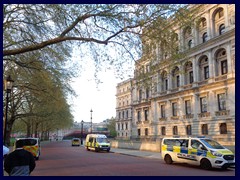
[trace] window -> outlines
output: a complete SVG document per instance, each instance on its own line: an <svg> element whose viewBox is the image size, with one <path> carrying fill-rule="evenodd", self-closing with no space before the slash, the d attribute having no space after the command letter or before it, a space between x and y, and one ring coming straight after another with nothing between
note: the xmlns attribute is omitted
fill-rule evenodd
<svg viewBox="0 0 240 180"><path fill-rule="evenodd" d="M192 40L189 40L188 43L188 48L190 49L192 46Z"/></svg>
<svg viewBox="0 0 240 180"><path fill-rule="evenodd" d="M126 110L126 117L128 120L128 110Z"/></svg>
<svg viewBox="0 0 240 180"><path fill-rule="evenodd" d="M206 56L204 56L200 59L199 66L201 72L200 73L200 79L198 79L202 81L208 79L209 77L209 72L208 57Z"/></svg>
<svg viewBox="0 0 240 180"><path fill-rule="evenodd" d="M168 81L169 80L165 79L165 91L168 90Z"/></svg>
<svg viewBox="0 0 240 180"><path fill-rule="evenodd" d="M128 130L128 123L125 124L125 129Z"/></svg>
<svg viewBox="0 0 240 180"><path fill-rule="evenodd" d="M186 134L188 135L192 135L191 125L187 125L186 128Z"/></svg>
<svg viewBox="0 0 240 180"><path fill-rule="evenodd" d="M193 83L193 71L190 71L189 74L189 80L190 84Z"/></svg>
<svg viewBox="0 0 240 180"><path fill-rule="evenodd" d="M178 74L176 77L176 86L179 87L180 85L180 76Z"/></svg>
<svg viewBox="0 0 240 180"><path fill-rule="evenodd" d="M164 105L159 106L161 107L161 118L165 118L166 117L165 114L165 105Z"/></svg>
<svg viewBox="0 0 240 180"><path fill-rule="evenodd" d="M175 102L173 103L172 104L172 114L173 116L177 116L177 103Z"/></svg>
<svg viewBox="0 0 240 180"><path fill-rule="evenodd" d="M119 112L119 119L121 119L121 112Z"/></svg>
<svg viewBox="0 0 240 180"><path fill-rule="evenodd" d="M120 130L120 124L118 124L118 130Z"/></svg>
<svg viewBox="0 0 240 180"><path fill-rule="evenodd" d="M148 119L148 110L146 108L144 111L144 116L146 122Z"/></svg>
<svg viewBox="0 0 240 180"><path fill-rule="evenodd" d="M207 112L207 101L206 97L202 97L201 99L200 97L200 107L201 105L200 109L201 107L201 113Z"/></svg>
<svg viewBox="0 0 240 180"><path fill-rule="evenodd" d="M161 128L161 135L166 135L166 127L164 126L162 127Z"/></svg>
<svg viewBox="0 0 240 180"><path fill-rule="evenodd" d="M138 129L138 136L141 136L141 129Z"/></svg>
<svg viewBox="0 0 240 180"><path fill-rule="evenodd" d="M180 81L179 70L178 66L177 68L176 66L172 72L173 84L173 88L176 88L180 86Z"/></svg>
<svg viewBox="0 0 240 180"><path fill-rule="evenodd" d="M139 101L143 100L142 99L142 90L139 90Z"/></svg>
<svg viewBox="0 0 240 180"><path fill-rule="evenodd" d="M221 123L220 126L220 134L227 134L227 127L226 123Z"/></svg>
<svg viewBox="0 0 240 180"><path fill-rule="evenodd" d="M225 25L223 24L222 23L219 27L219 35L222 35L225 31Z"/></svg>
<svg viewBox="0 0 240 180"><path fill-rule="evenodd" d="M189 61L185 63L184 74L184 80L185 78L184 83L185 84L189 84L193 83L193 68L192 63L193 62Z"/></svg>
<svg viewBox="0 0 240 180"><path fill-rule="evenodd" d="M154 82L154 88L153 89L156 94L157 91L157 82Z"/></svg>
<svg viewBox="0 0 240 180"><path fill-rule="evenodd" d="M202 146L202 143L201 143L197 140L191 140L191 147L195 149L198 149L201 144ZM203 145L203 147L204 147L204 146Z"/></svg>
<svg viewBox="0 0 240 180"><path fill-rule="evenodd" d="M165 71L161 74L162 82L162 91L164 91L168 90L168 85L167 72Z"/></svg>
<svg viewBox="0 0 240 180"><path fill-rule="evenodd" d="M185 113L188 114L186 115L191 114L191 107L190 100L186 100L185 103Z"/></svg>
<svg viewBox="0 0 240 180"><path fill-rule="evenodd" d="M209 78L209 66L205 66L204 69L204 78L207 79Z"/></svg>
<svg viewBox="0 0 240 180"><path fill-rule="evenodd" d="M221 73L222 75L227 74L228 70L227 69L227 60L223 60L225 61L221 61Z"/></svg>
<svg viewBox="0 0 240 180"><path fill-rule="evenodd" d="M124 124L122 124L122 130L124 130Z"/></svg>
<svg viewBox="0 0 240 180"><path fill-rule="evenodd" d="M225 93L221 93L223 94L219 94L217 95L218 99L218 105L219 111L226 110L226 97Z"/></svg>
<svg viewBox="0 0 240 180"><path fill-rule="evenodd" d="M203 135L207 135L208 133L208 125L207 124L203 124L201 130L202 128L202 133Z"/></svg>
<svg viewBox="0 0 240 180"><path fill-rule="evenodd" d="M178 127L177 126L173 126L173 135L178 135Z"/></svg>
<svg viewBox="0 0 240 180"><path fill-rule="evenodd" d="M141 111L137 111L137 120L140 121L141 121Z"/></svg>
<svg viewBox="0 0 240 180"><path fill-rule="evenodd" d="M124 115L125 115L123 110L122 113L122 117L124 120Z"/></svg>
<svg viewBox="0 0 240 180"><path fill-rule="evenodd" d="M145 136L148 136L148 128L145 128Z"/></svg>
<svg viewBox="0 0 240 180"><path fill-rule="evenodd" d="M149 88L147 88L146 91L146 99L150 98L149 97Z"/></svg>
<svg viewBox="0 0 240 180"><path fill-rule="evenodd" d="M203 43L207 41L207 36L208 38L207 32L205 32L202 37L202 41Z"/></svg>

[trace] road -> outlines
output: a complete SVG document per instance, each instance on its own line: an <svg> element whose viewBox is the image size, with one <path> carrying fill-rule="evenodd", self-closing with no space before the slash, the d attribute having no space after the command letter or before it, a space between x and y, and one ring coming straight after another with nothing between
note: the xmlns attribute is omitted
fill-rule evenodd
<svg viewBox="0 0 240 180"><path fill-rule="evenodd" d="M138 157L130 156L117 153L98 152L90 151L86 151L84 147L71 147L71 141L58 141L56 142L52 142L42 145L42 152L40 158L36 163L36 167L30 176L235 176L235 170L230 169L226 170L215 169L210 171L200 169L198 166L192 166L184 164L175 164L169 165L165 164L163 160Z"/></svg>

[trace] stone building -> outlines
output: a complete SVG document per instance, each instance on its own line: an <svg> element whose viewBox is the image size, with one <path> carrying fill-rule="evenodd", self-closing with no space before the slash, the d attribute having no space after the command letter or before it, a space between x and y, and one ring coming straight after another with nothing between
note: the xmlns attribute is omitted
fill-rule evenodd
<svg viewBox="0 0 240 180"><path fill-rule="evenodd" d="M132 109L132 113L131 138L156 139L166 136L172 136L176 135L183 136L206 136L214 138L224 145L235 145L235 4L207 4L202 6L199 12L195 15L195 19L191 26L177 26L174 22L170 27L174 33L178 51L184 52L186 56L173 61L171 59L171 53L164 49L164 41L156 42L150 52L153 56L146 56L139 59L136 65L136 74L132 80L132 91L129 90L128 96L132 98L132 105L128 104L128 109ZM140 82L143 80L136 77L139 71L146 74L146 78L151 79L151 86L143 86ZM151 69L152 64L160 64L166 62L156 70ZM121 111L118 103L117 112ZM146 42L152 41L149 38ZM154 61L150 57L154 57ZM152 70L153 72L148 74Z"/></svg>
<svg viewBox="0 0 240 180"><path fill-rule="evenodd" d="M125 139L129 139L131 135L132 123L132 96L131 98L132 92L132 79L130 79L120 83L117 85L116 104L116 124L117 138Z"/></svg>

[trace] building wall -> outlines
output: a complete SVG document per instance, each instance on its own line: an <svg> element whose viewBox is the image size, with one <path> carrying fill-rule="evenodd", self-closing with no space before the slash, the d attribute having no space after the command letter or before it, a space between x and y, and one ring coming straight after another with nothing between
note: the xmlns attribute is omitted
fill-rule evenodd
<svg viewBox="0 0 240 180"><path fill-rule="evenodd" d="M130 78L129 80L122 82L117 85L116 103L116 124L117 138L124 139L129 139L131 135L132 123L132 99L131 95L132 87L132 82Z"/></svg>
<svg viewBox="0 0 240 180"><path fill-rule="evenodd" d="M159 69L156 74L151 77L155 86L149 89L146 87L139 87L138 83L139 79L133 78L132 95L133 120L131 138L153 138L153 139L176 135L187 136L205 135L213 138L226 145L235 145L235 4L210 5L204 6L200 13L195 16L198 18L192 27L187 32L186 27L182 28L174 27L177 34L181 51L187 53L187 57L170 66L165 66ZM141 64L145 72L149 71L148 65L151 59L140 59L137 65ZM159 62L161 62L161 50L156 50L156 55ZM122 108L118 107L117 112Z"/></svg>

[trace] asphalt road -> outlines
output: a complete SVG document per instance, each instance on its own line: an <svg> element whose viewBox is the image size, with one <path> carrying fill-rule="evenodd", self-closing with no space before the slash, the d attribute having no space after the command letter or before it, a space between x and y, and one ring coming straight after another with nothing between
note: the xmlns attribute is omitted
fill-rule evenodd
<svg viewBox="0 0 240 180"><path fill-rule="evenodd" d="M139 157L130 156L112 152L108 153L106 152L102 152L86 151L84 147L71 147L71 141L59 141L57 142L52 142L42 145L42 152L40 158L36 163L36 167L30 176L235 176L235 170L231 169L225 170L216 169L208 171L200 169L198 166L192 166L184 164L176 164L169 165L165 164L163 160L158 159L154 159Z"/></svg>

